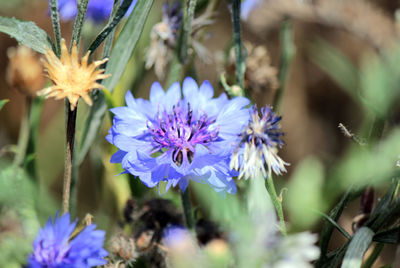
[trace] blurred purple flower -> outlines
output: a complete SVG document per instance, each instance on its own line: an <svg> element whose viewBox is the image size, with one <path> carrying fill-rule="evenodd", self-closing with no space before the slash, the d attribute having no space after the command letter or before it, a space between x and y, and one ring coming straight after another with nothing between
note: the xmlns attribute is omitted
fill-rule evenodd
<svg viewBox="0 0 400 268"><path fill-rule="evenodd" d="M76 226L76 221L70 223L70 215L67 213L59 218L57 213L53 223L51 217L47 222L45 227L40 229L38 234L33 244L33 252L28 258L28 267L33 268L66 268L79 267L83 268L106 264L104 258L109 254L102 248L104 242L105 232L101 230L95 230L96 225L91 224L86 227L71 240L71 236Z"/></svg>
<svg viewBox="0 0 400 268"><path fill-rule="evenodd" d="M86 14L86 18L90 19L97 23L103 22L108 19L111 13L114 2L114 0L90 0L88 4L87 12ZM74 19L77 14L77 0L59 0L58 2L60 15L61 19L66 21ZM137 1L138 0L133 0L131 5L126 14L130 14L132 11Z"/></svg>
<svg viewBox="0 0 400 268"><path fill-rule="evenodd" d="M247 20L249 16L253 9L257 8L259 4L260 4L262 0L246 0L241 3L241 17L243 20Z"/></svg>
<svg viewBox="0 0 400 268"><path fill-rule="evenodd" d="M181 90L179 82L175 82L166 93L158 82L153 83L150 93L150 100L135 99L129 91L126 95L126 101L127 107L119 107L110 110L115 114L112 127L106 139L120 149L111 158L111 163L121 163L125 171L137 176L148 187L158 186L160 182L166 182L166 192L171 187L178 185L182 191L186 189L190 180L209 184L217 192L227 191L229 193L236 193L236 185L231 177L238 174L229 168L230 156L234 150L237 137L249 120L248 109L244 108L250 102L247 98L239 97L229 100L225 94L213 99L213 88L207 80L199 87L193 79L188 77L183 81L183 99L181 95Z"/></svg>
<svg viewBox="0 0 400 268"><path fill-rule="evenodd" d="M281 130L279 123L281 117L275 114L270 106L261 109L261 119L260 117L257 108L253 106L250 110L250 116L251 118L248 125L240 135L240 142L232 157L230 167L240 172L239 178L243 177L246 179L251 178L255 178L261 174L265 177L267 176L267 172L265 169L265 165L267 165L268 175L270 175L272 171L276 174L279 175L286 171L285 165L289 165L278 156L278 148L282 147L285 143L280 139L284 134Z"/></svg>

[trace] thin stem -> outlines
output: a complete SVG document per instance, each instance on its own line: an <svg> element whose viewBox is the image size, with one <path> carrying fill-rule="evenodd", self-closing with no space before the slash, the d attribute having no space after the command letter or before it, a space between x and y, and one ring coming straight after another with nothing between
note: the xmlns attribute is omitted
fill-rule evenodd
<svg viewBox="0 0 400 268"><path fill-rule="evenodd" d="M56 0L50 0L50 8L52 25L55 39L56 50L55 53L59 58L61 54L61 32L59 15L58 8L58 1Z"/></svg>
<svg viewBox="0 0 400 268"><path fill-rule="evenodd" d="M32 98L30 96L26 96L26 101L25 108L22 120L19 134L18 145L17 153L14 159L14 166L17 167L22 167L26 156L26 154L29 138L30 126L29 128L30 122L30 111L32 102Z"/></svg>
<svg viewBox="0 0 400 268"><path fill-rule="evenodd" d="M180 54L179 55L179 59L181 63L186 63L188 60L188 51L190 44L192 28L192 23L195 11L197 0L187 0L186 2L187 8L184 13L184 19L182 31L182 37L179 50Z"/></svg>
<svg viewBox="0 0 400 268"><path fill-rule="evenodd" d="M384 244L382 243L378 243L374 248L373 252L371 254L365 262L363 268L368 268L372 267L374 263L379 256L384 246Z"/></svg>
<svg viewBox="0 0 400 268"><path fill-rule="evenodd" d="M192 210L191 205L189 189L185 189L187 190L183 192L181 190L181 199L184 212L185 219L188 229L193 230L194 226L194 222Z"/></svg>
<svg viewBox="0 0 400 268"><path fill-rule="evenodd" d="M63 190L62 205L63 209L63 213L67 213L69 210L70 191L71 181L71 177L73 161L74 144L75 136L76 119L77 113L77 106L72 112L70 108L68 110L67 116L66 139L65 167L64 176Z"/></svg>
<svg viewBox="0 0 400 268"><path fill-rule="evenodd" d="M80 40L82 29L86 14L88 4L89 0L81 0L78 5L78 13L74 22L72 38L71 43L71 47L72 49L72 45L76 42L76 45L79 47Z"/></svg>
<svg viewBox="0 0 400 268"><path fill-rule="evenodd" d="M274 97L273 106L277 112L279 110L281 101L284 91L286 87L289 70L290 66L295 54L295 46L293 41L292 32L292 24L290 20L284 20L281 30L281 51L279 73L278 77L279 81L279 87L276 92Z"/></svg>
<svg viewBox="0 0 400 268"><path fill-rule="evenodd" d="M36 167L37 163L37 142L39 133L40 121L40 117L41 117L44 99L36 96L33 100L30 111L29 125L29 139L27 149L26 151L28 156L33 155L34 157L26 164L26 168L27 172L33 180L38 182L39 180Z"/></svg>
<svg viewBox="0 0 400 268"><path fill-rule="evenodd" d="M280 223L280 229L281 233L285 236L287 235L286 225L285 223L282 205L282 201L281 200L277 195L272 177L271 175L266 178L266 180L265 185L267 190L270 195L273 204L278 215L278 216Z"/></svg>
<svg viewBox="0 0 400 268"><path fill-rule="evenodd" d="M241 1L239 0L233 0L232 16L233 28L233 35L235 55L236 65L236 70L237 82L243 91L244 87L244 80L246 55L245 55L243 46L241 38L240 12L241 5Z"/></svg>

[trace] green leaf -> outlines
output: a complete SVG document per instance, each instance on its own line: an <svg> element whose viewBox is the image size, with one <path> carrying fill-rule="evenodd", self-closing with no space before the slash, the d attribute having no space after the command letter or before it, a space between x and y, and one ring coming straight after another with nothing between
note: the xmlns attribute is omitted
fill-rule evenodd
<svg viewBox="0 0 400 268"><path fill-rule="evenodd" d="M347 250L341 267L344 268L354 268L361 267L363 257L365 253L371 244L374 233L372 230L366 227L362 227L355 233L351 241Z"/></svg>
<svg viewBox="0 0 400 268"><path fill-rule="evenodd" d="M25 21L13 18L4 17L0 16L0 31L16 39L19 43L32 49L38 52L43 54L49 49L53 49L53 43L50 38L44 30L40 28L33 22L29 21Z"/></svg>
<svg viewBox="0 0 400 268"><path fill-rule="evenodd" d="M3 99L5 100L0 100L0 111L2 109L7 102L9 102L9 100L7 99Z"/></svg>
<svg viewBox="0 0 400 268"><path fill-rule="evenodd" d="M391 244L397 244L398 242L398 236L400 231L400 227L396 227L398 228L395 228L380 232L376 233L373 238L373 241L376 242Z"/></svg>
<svg viewBox="0 0 400 268"><path fill-rule="evenodd" d="M311 227L321 216L316 213L316 211L325 211L326 202L323 196L322 191L324 180L324 169L321 163L315 158L308 158L299 165L291 179L288 185L287 206L292 222L296 226L293 228L305 229Z"/></svg>
<svg viewBox="0 0 400 268"><path fill-rule="evenodd" d="M153 0L148 0L146 1L138 1L134 9L122 31L117 40L111 53L110 59L107 64L106 73L112 74L111 78L106 79L103 84L108 89L112 92L114 88L118 83L125 69L127 63L134 50L143 30L146 19L149 13L153 3Z"/></svg>
<svg viewBox="0 0 400 268"><path fill-rule="evenodd" d="M91 44L88 50L92 53L96 50L107 37L114 29L118 24L120 21L124 16L131 5L131 4L133 0L125 0L120 6L112 20L107 24L101 32Z"/></svg>
<svg viewBox="0 0 400 268"><path fill-rule="evenodd" d="M359 72L357 68L343 52L342 52L322 39L316 39L310 46L310 51L309 55L312 61L317 65L324 71L343 89L357 102L359 102L359 94L357 90L359 87Z"/></svg>
<svg viewBox="0 0 400 268"><path fill-rule="evenodd" d="M379 116L384 117L389 113L392 106L396 104L400 93L399 92L398 87L400 80L400 71L398 67L398 63L400 60L400 46L396 47L396 48L384 51L380 56L367 54L364 58L361 69L361 84L365 100Z"/></svg>
<svg viewBox="0 0 400 268"><path fill-rule="evenodd" d="M334 180L331 181L332 185L332 190L344 190L353 185L356 187L363 187L369 185L377 185L385 181L389 181L393 176L400 173L399 167L396 167L396 163L399 159L400 145L400 129L395 129L390 133L386 139L379 143L369 151L357 145L354 145L341 164L337 165L336 169L333 173Z"/></svg>

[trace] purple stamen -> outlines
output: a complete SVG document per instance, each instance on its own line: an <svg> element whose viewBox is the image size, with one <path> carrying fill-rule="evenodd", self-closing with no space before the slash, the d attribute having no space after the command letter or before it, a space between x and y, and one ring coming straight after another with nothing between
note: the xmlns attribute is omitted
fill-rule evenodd
<svg viewBox="0 0 400 268"><path fill-rule="evenodd" d="M173 150L172 154L172 158L175 164L179 166L183 163L191 163L195 153L195 148L198 143L206 146L210 143L218 139L219 128L212 130L208 128L217 121L215 118L209 117L203 112L194 113L189 103L186 106L182 101L172 107L172 112L168 113L165 109L161 112L159 111L151 122L147 126L152 135L153 152L160 152L165 151L162 149Z"/></svg>

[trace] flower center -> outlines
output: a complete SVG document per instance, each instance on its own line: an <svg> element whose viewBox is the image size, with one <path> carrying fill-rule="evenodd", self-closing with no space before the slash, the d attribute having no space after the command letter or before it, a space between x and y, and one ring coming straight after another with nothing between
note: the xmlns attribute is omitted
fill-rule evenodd
<svg viewBox="0 0 400 268"><path fill-rule="evenodd" d="M153 141L153 153L162 152L172 150L172 160L179 166L184 162L192 162L195 151L195 147L198 143L206 146L210 143L218 139L218 129L209 129L210 125L214 124L216 119L212 117L208 117L205 113L195 112L191 109L190 104L185 105L181 102L180 102L172 108L172 112L167 112L166 110L157 113L153 121L147 126L152 135Z"/></svg>

